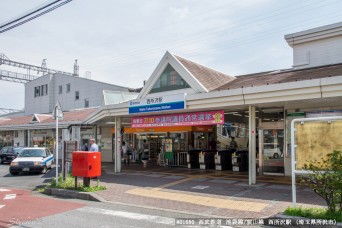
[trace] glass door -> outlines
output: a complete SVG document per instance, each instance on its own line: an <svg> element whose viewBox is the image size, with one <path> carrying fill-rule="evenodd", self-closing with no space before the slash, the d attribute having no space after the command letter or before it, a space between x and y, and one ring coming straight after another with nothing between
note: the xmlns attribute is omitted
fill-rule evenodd
<svg viewBox="0 0 342 228"><path fill-rule="evenodd" d="M259 132L260 143L259 148L259 172L262 174L273 174L284 175L284 129L260 129Z"/></svg>

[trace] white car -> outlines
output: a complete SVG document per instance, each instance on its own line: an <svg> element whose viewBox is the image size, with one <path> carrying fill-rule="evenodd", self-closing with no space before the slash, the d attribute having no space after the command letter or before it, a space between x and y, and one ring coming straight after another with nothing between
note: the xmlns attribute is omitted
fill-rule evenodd
<svg viewBox="0 0 342 228"><path fill-rule="evenodd" d="M52 153L46 148L41 148L36 147L32 148L24 148L20 153L17 158L12 161L10 165L9 172L13 175L17 175L22 172L33 172L46 173L49 168L51 168L52 163L54 159L54 157Z"/></svg>
<svg viewBox="0 0 342 228"><path fill-rule="evenodd" d="M264 150L263 152L265 157L273 158L277 159L277 158L281 157L282 154L280 148L276 145L272 143L273 144L264 144Z"/></svg>

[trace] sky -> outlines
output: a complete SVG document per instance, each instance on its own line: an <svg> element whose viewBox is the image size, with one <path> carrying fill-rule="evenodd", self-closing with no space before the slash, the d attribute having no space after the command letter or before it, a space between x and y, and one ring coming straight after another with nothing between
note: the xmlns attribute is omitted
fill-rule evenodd
<svg viewBox="0 0 342 228"><path fill-rule="evenodd" d="M0 34L0 52L6 55L11 60L39 66L46 58L47 68L73 73L74 59L78 60L81 78L85 76L85 72L91 72L91 79L134 88L143 87L143 81L149 78L165 53L167 51L232 76L272 70L292 68L292 50L284 39L284 35L301 31L342 21L342 0L187 0L127 0L123 1L113 0L74 0L69 3L47 14L11 30ZM42 0L29 1L25 0L2 0L0 4L0 25L25 14L29 11L52 1ZM24 84L0 80L0 108L24 109ZM17 68L0 65L0 70L28 73ZM37 75L34 71L31 75Z"/></svg>

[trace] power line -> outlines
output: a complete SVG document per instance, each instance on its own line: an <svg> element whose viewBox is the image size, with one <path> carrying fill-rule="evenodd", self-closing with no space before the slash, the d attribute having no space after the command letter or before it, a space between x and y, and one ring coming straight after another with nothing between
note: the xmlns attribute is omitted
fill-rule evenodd
<svg viewBox="0 0 342 228"><path fill-rule="evenodd" d="M19 21L38 12L53 5L58 2L62 0L58 0L56 1L55 1L44 6L39 8L38 9L31 12L14 20L11 21L0 26L0 29L14 23Z"/></svg>
<svg viewBox="0 0 342 228"><path fill-rule="evenodd" d="M95 68L102 67L113 63L114 62L118 61L121 63L125 62L125 59L130 61L131 57L135 55L142 55L146 56L148 54L157 52L162 49L164 52L166 46L168 50L173 48L180 47L187 45L189 45L200 42L206 42L210 38L218 38L222 36L227 36L227 30L230 34L245 30L250 29L251 23L249 23L255 21L255 17L254 17L250 19L249 18L248 23L239 24L238 25L239 27L235 26L231 27L227 27L218 31L213 33L212 31L205 32L209 35L204 35L205 33L196 34L190 38L180 41L172 41L172 43L166 44L160 47L156 47L150 48L146 47L133 50L125 55L115 56L110 56L100 59L101 64L93 65L94 61L90 64L85 65L82 67L87 67L87 66ZM275 16L271 16L267 15L266 18L264 15L260 18L265 19L272 18L276 17L278 19L295 15L300 14L309 10L320 8L328 5L326 4L322 5L321 1L320 4L313 7L307 9L304 7L298 7L294 10L291 11L284 14L275 14ZM285 7L276 10L284 10ZM274 10L271 14L274 14Z"/></svg>
<svg viewBox="0 0 342 228"><path fill-rule="evenodd" d="M52 7L44 11L26 19L22 21L19 19L17 19L11 22L7 23L7 25L15 23L15 21L21 21L11 26L1 30L0 29L0 33L3 33L14 28L24 24L32 20L41 16L54 10L72 1L73 0L66 0L66 1L59 3L59 4ZM33 12L21 17L22 19L28 17L28 15L32 15L34 14ZM55 1L54 3L60 2L62 0L57 0L59 1ZM47 8L47 5L46 7L42 7L43 9ZM37 10L37 12L41 11L42 10ZM50 6L54 4L49 4ZM1 27L1 28L5 26L6 27L5 25Z"/></svg>

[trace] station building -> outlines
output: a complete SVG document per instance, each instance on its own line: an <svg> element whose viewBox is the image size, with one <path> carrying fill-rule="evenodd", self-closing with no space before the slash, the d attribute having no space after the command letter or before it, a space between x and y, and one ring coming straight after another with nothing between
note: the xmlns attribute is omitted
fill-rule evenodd
<svg viewBox="0 0 342 228"><path fill-rule="evenodd" d="M285 39L293 51L293 68L244 75L234 76L220 72L168 52L163 57L136 99L116 104L103 106L97 113L90 116L85 123L101 126L111 125L115 131L113 135L115 147L114 151L115 169L119 173L121 169L121 144L123 140L139 150L146 139L149 149L149 162L165 163L169 165L188 167L189 163L189 151L197 150L216 151L228 149L232 136L238 142L238 150L247 151L247 166L250 183L255 183L255 177L257 172L262 175L278 175L287 176L291 175L290 126L291 119L301 117L336 116L342 116L342 22L287 35ZM160 154L164 154L161 161Z"/></svg>
<svg viewBox="0 0 342 228"><path fill-rule="evenodd" d="M193 158L200 152L216 153L220 151L228 151L233 136L237 144L237 150L241 152L239 171L248 171L250 185L256 182L256 174L291 176L290 122L296 117L342 116L342 23L334 24L286 35L285 40L293 51L293 64L292 68L237 76L226 74L173 54L166 52L140 92L136 93L128 88L73 77L50 75L37 79L25 87L25 116L0 118L0 130L5 137L5 132L13 132L13 142L25 145L32 145L37 137L44 142L47 131L53 137L53 123L50 115L58 99L63 109L70 112L70 117L66 118L61 128L67 130L74 127L70 137L65 130L62 140L79 138L80 142L88 137L95 137L101 146L103 162L114 162L116 173L121 171L122 152L121 145L125 141L139 151L144 143L148 148L148 163L172 166L191 167ZM32 130L43 131L40 136ZM21 134L23 141L15 139ZM204 168L217 168L206 166L204 160Z"/></svg>

